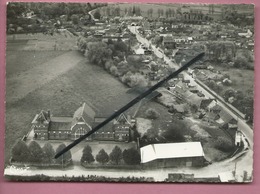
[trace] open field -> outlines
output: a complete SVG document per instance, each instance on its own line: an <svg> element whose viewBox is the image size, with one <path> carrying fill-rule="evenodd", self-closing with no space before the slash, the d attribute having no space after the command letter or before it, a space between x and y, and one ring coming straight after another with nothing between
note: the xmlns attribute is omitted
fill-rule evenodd
<svg viewBox="0 0 260 194"><path fill-rule="evenodd" d="M65 53L67 51L54 51L56 52L50 51L42 51L38 52L24 51L7 51L6 54L6 64L8 64L6 67L6 73L7 79L13 76L17 76L23 72L28 70L39 65L41 65L46 62L46 59L50 60L59 56Z"/></svg>
<svg viewBox="0 0 260 194"><path fill-rule="evenodd" d="M32 65L32 67L25 71L14 74L11 77L7 76L7 82L6 94L7 102L14 102L24 97L38 88L56 78L57 76L62 74L72 68L81 60L82 60L82 56L76 51L72 51L63 54L51 59L40 65ZM39 55L41 56L41 53L35 53L35 57ZM13 66L19 65L23 65L21 64L17 64ZM15 72L14 69L13 67L13 72ZM37 59L35 62L37 63ZM8 62L7 65L8 67Z"/></svg>
<svg viewBox="0 0 260 194"><path fill-rule="evenodd" d="M66 50L64 51L73 50L77 50L77 37L73 35L70 32L66 31L64 32L54 33L54 35L42 34L43 33L31 34L19 34L7 35L7 45L6 50L9 51L15 51L19 50L30 51L41 51L52 50L50 51L57 50Z"/></svg>

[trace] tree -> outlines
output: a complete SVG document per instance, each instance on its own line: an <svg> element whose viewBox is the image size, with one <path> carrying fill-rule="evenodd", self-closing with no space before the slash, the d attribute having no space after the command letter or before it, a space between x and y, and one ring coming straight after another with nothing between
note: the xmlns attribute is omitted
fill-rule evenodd
<svg viewBox="0 0 260 194"><path fill-rule="evenodd" d="M30 161L30 159L31 155L29 150L25 142L21 140L19 140L13 147L11 151L12 161L17 162L26 163Z"/></svg>
<svg viewBox="0 0 260 194"><path fill-rule="evenodd" d="M56 161L58 164L62 164L63 165L65 163L71 162L72 161L72 157L71 152L70 150L66 152L58 158L57 157ZM63 149L67 146L63 143L59 145L56 150L56 154L63 150Z"/></svg>
<svg viewBox="0 0 260 194"><path fill-rule="evenodd" d="M188 131L188 127L186 126L185 122L183 122L177 119L173 118L172 123L169 123L166 130L164 131L163 135L165 138L166 139L171 142L183 142L185 141L184 134L185 131Z"/></svg>
<svg viewBox="0 0 260 194"><path fill-rule="evenodd" d="M103 66L107 60L111 59L112 53L111 49L109 49L106 43L100 42L92 42L87 44L88 50L85 54L90 61L91 62L98 65Z"/></svg>
<svg viewBox="0 0 260 194"><path fill-rule="evenodd" d="M129 67L127 62L125 61L120 61L122 62L118 63L117 67L119 75L121 76L125 74L129 71Z"/></svg>
<svg viewBox="0 0 260 194"><path fill-rule="evenodd" d="M98 9L96 12L95 10L95 13L93 15L95 19L100 19L101 17L101 15Z"/></svg>
<svg viewBox="0 0 260 194"><path fill-rule="evenodd" d="M127 84L131 87L147 87L148 83L148 82L141 74L137 73L136 74L132 74L130 77L130 82Z"/></svg>
<svg viewBox="0 0 260 194"><path fill-rule="evenodd" d="M95 160L92 154L92 148L88 145L84 147L83 152L81 159L82 164L83 163L87 163L89 164L95 161Z"/></svg>
<svg viewBox="0 0 260 194"><path fill-rule="evenodd" d="M110 6L107 6L106 11L106 15L108 16L112 15L111 14Z"/></svg>
<svg viewBox="0 0 260 194"><path fill-rule="evenodd" d="M219 137L216 139L214 147L224 152L233 152L235 147L231 140L225 137L219 136L221 137Z"/></svg>
<svg viewBox="0 0 260 194"><path fill-rule="evenodd" d="M246 60L247 59L241 56L237 56L235 59L234 63L234 67L237 68L246 68L250 65L248 65L248 61Z"/></svg>
<svg viewBox="0 0 260 194"><path fill-rule="evenodd" d="M131 165L136 165L140 164L141 159L140 156L139 152L134 148L129 148L131 149L125 149L123 152L123 159L126 164Z"/></svg>
<svg viewBox="0 0 260 194"><path fill-rule="evenodd" d="M106 153L104 149L103 150L102 148L96 156L96 161L104 165L106 163L109 161L109 157L107 153Z"/></svg>
<svg viewBox="0 0 260 194"><path fill-rule="evenodd" d="M79 19L78 15L73 14L71 17L71 22L72 20L73 24L77 25L79 23Z"/></svg>
<svg viewBox="0 0 260 194"><path fill-rule="evenodd" d="M44 155L44 162L49 163L53 163L54 158L55 154L55 152L52 145L48 142L42 147L44 148L42 148Z"/></svg>
<svg viewBox="0 0 260 194"><path fill-rule="evenodd" d="M35 162L39 163L43 162L44 158L44 153L42 149L39 144L35 141L33 141L29 144L28 148L30 152L31 155L30 160L31 162Z"/></svg>
<svg viewBox="0 0 260 194"><path fill-rule="evenodd" d="M114 11L115 15L116 16L120 16L120 8L118 7L116 7Z"/></svg>
<svg viewBox="0 0 260 194"><path fill-rule="evenodd" d="M115 50L127 53L128 49L128 47L123 41L119 40L119 41L114 42L114 48Z"/></svg>
<svg viewBox="0 0 260 194"><path fill-rule="evenodd" d="M190 106L190 110L192 113L196 113L198 110L198 109L197 105L193 104Z"/></svg>
<svg viewBox="0 0 260 194"><path fill-rule="evenodd" d="M113 65L113 66L110 67L110 71L112 75L117 76L118 76L118 71L117 67Z"/></svg>
<svg viewBox="0 0 260 194"><path fill-rule="evenodd" d="M154 109L150 108L146 110L145 114L148 119L156 119L161 115Z"/></svg>
<svg viewBox="0 0 260 194"><path fill-rule="evenodd" d="M115 146L109 156L111 162L115 163L116 165L119 164L119 163L122 158L122 150L117 146Z"/></svg>
<svg viewBox="0 0 260 194"><path fill-rule="evenodd" d="M231 97L234 97L235 99L236 95L236 91L234 89L230 88L229 88L225 90L223 94L223 99L224 97L225 101L229 101L227 100Z"/></svg>
<svg viewBox="0 0 260 194"><path fill-rule="evenodd" d="M25 4L17 2L9 2L7 5L7 18L10 19L14 19L18 17L23 14L26 10L26 8Z"/></svg>

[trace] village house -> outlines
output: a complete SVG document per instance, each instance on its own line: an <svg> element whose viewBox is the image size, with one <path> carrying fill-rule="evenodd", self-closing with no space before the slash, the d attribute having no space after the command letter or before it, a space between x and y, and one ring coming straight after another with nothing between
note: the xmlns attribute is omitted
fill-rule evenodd
<svg viewBox="0 0 260 194"><path fill-rule="evenodd" d="M162 43L165 48L170 49L175 49L176 47L176 43L172 36L164 36L163 39Z"/></svg>
<svg viewBox="0 0 260 194"><path fill-rule="evenodd" d="M82 106L77 109L72 117L59 117L51 115L50 111L42 111L38 114L36 114L32 122L32 127L34 134L34 139L43 140L73 140L77 139L92 130L92 128L105 120L107 118L95 114L97 113L90 107L85 102ZM130 139L131 133L130 131L133 126L133 122L131 121L130 117L123 114L121 114L118 118L112 121L103 127L95 133L86 139L86 140L115 141L128 142Z"/></svg>
<svg viewBox="0 0 260 194"><path fill-rule="evenodd" d="M178 167L182 166L191 167L200 167L205 165L206 161L204 157L204 152L202 146L200 142L184 142L180 143L173 143L151 144L140 148L141 162L141 163L144 167L152 168L169 167Z"/></svg>

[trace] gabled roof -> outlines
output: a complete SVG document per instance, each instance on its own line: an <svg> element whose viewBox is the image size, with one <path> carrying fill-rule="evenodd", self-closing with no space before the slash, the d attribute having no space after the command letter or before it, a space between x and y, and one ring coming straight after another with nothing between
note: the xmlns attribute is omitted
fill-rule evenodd
<svg viewBox="0 0 260 194"><path fill-rule="evenodd" d="M121 114L120 114L118 118L115 119L115 123L113 124L117 124L121 122L127 122L125 123L131 124L131 120L130 122L124 113L123 113Z"/></svg>
<svg viewBox="0 0 260 194"><path fill-rule="evenodd" d="M205 109L206 109L213 100L214 99L204 99L201 101L200 108Z"/></svg>
<svg viewBox="0 0 260 194"><path fill-rule="evenodd" d="M48 117L48 112L41 110L41 111L38 115L37 113L32 122L33 123L38 123L49 122L50 120L49 115Z"/></svg>
<svg viewBox="0 0 260 194"><path fill-rule="evenodd" d="M207 116L209 119L216 120L219 118L219 115L213 112L209 112L208 114L207 112Z"/></svg>
<svg viewBox="0 0 260 194"><path fill-rule="evenodd" d="M219 114L221 119L225 122L223 123L227 123L230 122L233 118L228 112L222 109Z"/></svg>
<svg viewBox="0 0 260 194"><path fill-rule="evenodd" d="M210 109L216 111L221 111L222 109L220 105L217 104Z"/></svg>
<svg viewBox="0 0 260 194"><path fill-rule="evenodd" d="M94 110L89 106L85 103L83 103L83 105L76 110L73 116L72 125L72 126L82 119L87 123L91 125L91 124L94 120L96 114Z"/></svg>
<svg viewBox="0 0 260 194"><path fill-rule="evenodd" d="M111 120L110 122L106 124L106 125L101 128L96 132L94 132L98 134L103 133L109 133L107 132L112 133L114 132L113 126L113 122ZM95 118L95 123L94 121L93 127L96 126L105 120L107 118L103 118L99 117L100 118Z"/></svg>
<svg viewBox="0 0 260 194"><path fill-rule="evenodd" d="M145 163L158 159L178 158L197 157L204 157L204 152L202 146L200 142L184 142L182 143L175 143L155 144L151 144L140 148L141 158L141 163Z"/></svg>
<svg viewBox="0 0 260 194"><path fill-rule="evenodd" d="M175 42L175 41L172 36L164 36L163 41L164 42Z"/></svg>

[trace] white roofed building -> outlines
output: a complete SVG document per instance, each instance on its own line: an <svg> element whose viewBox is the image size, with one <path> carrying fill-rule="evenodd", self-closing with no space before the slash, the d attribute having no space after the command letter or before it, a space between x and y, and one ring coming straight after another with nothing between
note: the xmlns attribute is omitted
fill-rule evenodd
<svg viewBox="0 0 260 194"><path fill-rule="evenodd" d="M204 157L204 152L202 146L200 142L184 142L180 143L171 143L155 144L151 144L140 148L141 162L144 166L145 167L158 167L162 168L166 167L170 167L187 166L187 167L204 166L206 161Z"/></svg>

